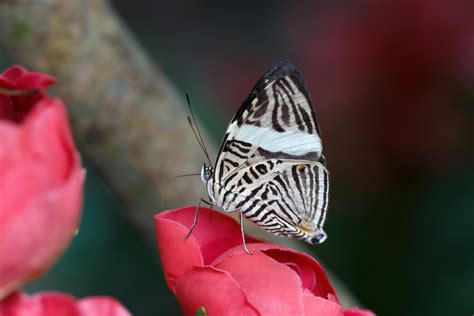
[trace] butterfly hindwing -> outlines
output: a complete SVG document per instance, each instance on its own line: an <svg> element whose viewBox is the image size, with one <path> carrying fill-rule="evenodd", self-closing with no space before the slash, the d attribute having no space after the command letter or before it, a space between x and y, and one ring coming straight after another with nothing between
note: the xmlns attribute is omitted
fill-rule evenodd
<svg viewBox="0 0 474 316"><path fill-rule="evenodd" d="M218 184L223 194L217 196L217 203L227 210L241 210L247 218L271 232L307 240L310 236L303 232L307 230L321 230L325 220L328 198L328 190L329 179L327 169L318 161L270 159L237 169L232 175Z"/></svg>

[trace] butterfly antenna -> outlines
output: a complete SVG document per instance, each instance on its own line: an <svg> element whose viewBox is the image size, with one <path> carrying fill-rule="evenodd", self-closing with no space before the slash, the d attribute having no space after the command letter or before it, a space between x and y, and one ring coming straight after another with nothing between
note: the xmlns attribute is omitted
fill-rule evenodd
<svg viewBox="0 0 474 316"><path fill-rule="evenodd" d="M207 149L205 145L201 134L192 109L190 101L189 95L190 94L186 93L186 97L188 106L191 114L192 120L194 124L195 130L193 127L193 123L192 125L191 120L188 115L188 121L199 143L205 154L208 161L209 165L211 165L211 163Z"/></svg>
<svg viewBox="0 0 474 316"><path fill-rule="evenodd" d="M165 184L163 186L160 191L160 209L163 209L163 200L164 192L169 183L177 179L190 176L198 176L201 174L199 173L193 173L191 174L186 174L175 176L167 180Z"/></svg>
<svg viewBox="0 0 474 316"><path fill-rule="evenodd" d="M188 122L194 134L196 139L197 139L198 143L203 151L206 152L205 148L202 143L198 136L198 135L192 122L192 120L190 116L187 116Z"/></svg>

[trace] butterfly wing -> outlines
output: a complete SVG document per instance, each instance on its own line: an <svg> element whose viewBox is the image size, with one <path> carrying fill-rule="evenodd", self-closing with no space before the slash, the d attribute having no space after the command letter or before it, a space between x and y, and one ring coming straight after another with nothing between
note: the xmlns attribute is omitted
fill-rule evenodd
<svg viewBox="0 0 474 316"><path fill-rule="evenodd" d="M272 170L268 169L267 174L259 177L258 182L263 183L272 179L279 171L286 170L303 163L316 164L327 172L323 155L319 127L312 103L300 72L289 61L283 61L277 64L258 81L232 120L224 136L216 163L213 178L208 183L208 192L212 199L220 206L229 211L235 210L230 207L226 208L226 197L231 192L244 196L248 194L247 199L259 200L263 197L250 193L256 189L242 183L244 179L252 176L251 171L266 161L276 162L278 159L282 164L279 170ZM313 215L315 211L314 206L302 199L298 202L293 203L293 210L298 218L289 218L282 215L283 220L289 221L289 225L299 225L307 220L314 222ZM297 195L292 196L288 194L279 198L292 198L297 201Z"/></svg>
<svg viewBox="0 0 474 316"><path fill-rule="evenodd" d="M269 159L238 169L231 176L217 184L221 188L223 193L220 197L221 206L226 210L241 210L247 218L273 234L289 236L305 240L309 242L317 235L325 235L323 228L326 217L326 212L328 204L329 174L326 168L321 162L317 161L286 159Z"/></svg>
<svg viewBox="0 0 474 316"><path fill-rule="evenodd" d="M239 109L229 125L222 141L215 167L215 176L217 180L223 179L231 173L239 166L251 157L267 157L294 158L325 161L322 155L322 146L319 127L312 103L300 72L288 61L279 62L259 80Z"/></svg>

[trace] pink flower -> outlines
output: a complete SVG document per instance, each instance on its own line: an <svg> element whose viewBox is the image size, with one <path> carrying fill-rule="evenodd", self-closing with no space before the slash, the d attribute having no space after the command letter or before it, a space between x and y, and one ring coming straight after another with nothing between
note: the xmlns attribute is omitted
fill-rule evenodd
<svg viewBox="0 0 474 316"><path fill-rule="evenodd" d="M45 292L36 294L31 296L17 292L0 302L0 315L5 316L97 316L127 316L131 315L119 302L112 298L103 296L90 297L78 300L67 294L55 292Z"/></svg>
<svg viewBox="0 0 474 316"><path fill-rule="evenodd" d="M191 206L159 214L155 216L157 238L164 274L169 287L178 300L184 315L193 315L203 305L209 315L333 315L355 316L360 315L369 316L374 314L369 311L355 309L343 310L332 286L323 269L317 261L305 254L278 245L266 243L247 237L248 247L254 254L250 255L243 250L239 224L229 217L215 211L203 208L199 210L198 224L187 241L183 241L193 221L195 207Z"/></svg>
<svg viewBox="0 0 474 316"><path fill-rule="evenodd" d="M80 158L72 139L67 116L63 103L59 100L49 98L44 90L54 79L46 75L38 73L30 73L20 66L14 66L5 71L0 77L0 88L15 89L40 89L31 95L11 95L0 92L0 253L0 300L23 284L45 272L55 261L67 245L78 226L82 201L82 193L84 173L80 163Z"/></svg>

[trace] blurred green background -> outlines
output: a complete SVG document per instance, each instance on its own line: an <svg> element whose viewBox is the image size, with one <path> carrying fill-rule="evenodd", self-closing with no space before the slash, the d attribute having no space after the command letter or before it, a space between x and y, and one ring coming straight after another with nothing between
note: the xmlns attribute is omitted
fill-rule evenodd
<svg viewBox="0 0 474 316"><path fill-rule="evenodd" d="M189 92L199 117L213 137L207 141L217 146L231 117L256 81L275 61L289 58L303 73L315 104L322 130L325 153L332 177L330 211L327 224L328 242L314 249L315 254L349 287L362 303L380 315L471 315L474 311L474 84L474 1L447 2L423 0L336 2L308 1L193 1L183 2L139 0L135 1L115 0L112 4L140 42L182 92ZM27 291L60 290L79 296L106 294L117 297L136 315L180 315L177 303L168 290L157 261L157 251L145 241L143 234L130 224L122 211L122 207L95 171L86 161L88 173L84 208L80 232L61 259L48 274L27 287Z"/></svg>

